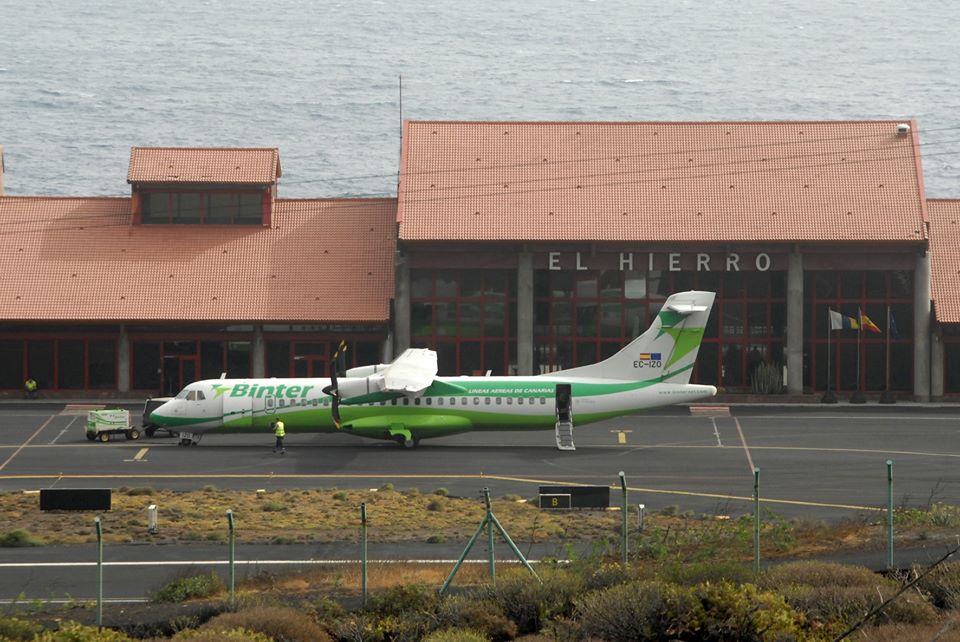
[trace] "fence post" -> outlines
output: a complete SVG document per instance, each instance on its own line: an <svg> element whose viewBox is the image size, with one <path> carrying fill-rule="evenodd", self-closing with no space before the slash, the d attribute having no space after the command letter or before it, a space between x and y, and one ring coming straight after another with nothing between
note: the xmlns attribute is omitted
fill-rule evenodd
<svg viewBox="0 0 960 642"><path fill-rule="evenodd" d="M234 516L232 510L228 509L226 513L228 524L229 564L228 580L229 584L229 595L231 606L235 601L235 533Z"/></svg>
<svg viewBox="0 0 960 642"><path fill-rule="evenodd" d="M102 526L101 519L99 516L95 518L95 523L97 539L97 595L96 624L98 628L102 628L103 582L103 549Z"/></svg>
<svg viewBox="0 0 960 642"><path fill-rule="evenodd" d="M486 510L486 520L488 543L488 557L489 573L492 585L496 586L495 556L494 549L493 520L491 519L492 509L490 495L488 487L484 487L482 491L484 495Z"/></svg>
<svg viewBox="0 0 960 642"><path fill-rule="evenodd" d="M628 514L629 510L628 499L628 491L624 472L620 470L619 476L622 492L622 523L621 528L622 564L626 567L628 560Z"/></svg>
<svg viewBox="0 0 960 642"><path fill-rule="evenodd" d="M362 605L365 609L367 598L367 519L365 501L360 504L361 522L361 587Z"/></svg>
<svg viewBox="0 0 960 642"><path fill-rule="evenodd" d="M757 573L760 571L760 510L759 487L760 468L755 466L754 471L754 572Z"/></svg>
<svg viewBox="0 0 960 642"><path fill-rule="evenodd" d="M887 569L892 571L894 563L894 548L893 525L893 460L886 460L887 472L887 542L888 546L887 559Z"/></svg>

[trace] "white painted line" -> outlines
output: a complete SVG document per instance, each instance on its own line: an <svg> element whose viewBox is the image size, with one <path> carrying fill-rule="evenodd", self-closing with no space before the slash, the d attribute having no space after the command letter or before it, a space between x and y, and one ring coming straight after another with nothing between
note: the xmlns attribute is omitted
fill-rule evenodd
<svg viewBox="0 0 960 642"><path fill-rule="evenodd" d="M119 562L104 562L102 566L123 567L141 567L194 566L198 565L211 566L221 566L230 565L228 560L217 559L210 560L135 561ZM308 560L236 560L235 565L337 565L362 563L360 559ZM20 563L0 563L0 568L70 568L95 567L97 562L24 562ZM456 563L457 559L376 559L367 561L368 564L451 564ZM466 564L488 564L488 559L469 559L462 562ZM495 560L499 563L521 563L516 558L507 558ZM527 559L530 564L540 563L539 559ZM555 560L559 563L566 563L566 560Z"/></svg>
<svg viewBox="0 0 960 642"><path fill-rule="evenodd" d="M750 451L748 447L738 418L734 417L734 421L737 428L742 445L746 454L747 459L749 467L749 472L753 476L755 468Z"/></svg>
<svg viewBox="0 0 960 642"><path fill-rule="evenodd" d="M0 466L0 472L42 431L52 420L57 415L51 415L38 429L5 460Z"/></svg>
<svg viewBox="0 0 960 642"><path fill-rule="evenodd" d="M77 416L74 416L63 430L55 437L48 443L52 445L56 443L58 439L66 433L77 419Z"/></svg>
<svg viewBox="0 0 960 642"><path fill-rule="evenodd" d="M722 448L723 446L720 435L718 430L718 426L715 417L711 417L711 421L713 425L714 431L717 441L717 446Z"/></svg>
<svg viewBox="0 0 960 642"><path fill-rule="evenodd" d="M122 461L126 462L144 462L149 461L144 458L150 447L146 447L140 449L135 456L131 459L126 459Z"/></svg>

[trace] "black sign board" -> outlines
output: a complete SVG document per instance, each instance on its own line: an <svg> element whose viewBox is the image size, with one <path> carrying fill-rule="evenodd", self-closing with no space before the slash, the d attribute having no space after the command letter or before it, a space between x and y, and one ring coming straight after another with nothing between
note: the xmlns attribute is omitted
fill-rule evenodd
<svg viewBox="0 0 960 642"><path fill-rule="evenodd" d="M111 489L40 489L40 507L41 511L54 510L74 510L107 511L111 509Z"/></svg>
<svg viewBox="0 0 960 642"><path fill-rule="evenodd" d="M607 508L610 504L609 486L539 486L539 492L540 496L559 495L570 495L570 508ZM543 500L540 501L541 507L543 507Z"/></svg>
<svg viewBox="0 0 960 642"><path fill-rule="evenodd" d="M572 508L571 497L569 494L539 494L539 509L568 509Z"/></svg>

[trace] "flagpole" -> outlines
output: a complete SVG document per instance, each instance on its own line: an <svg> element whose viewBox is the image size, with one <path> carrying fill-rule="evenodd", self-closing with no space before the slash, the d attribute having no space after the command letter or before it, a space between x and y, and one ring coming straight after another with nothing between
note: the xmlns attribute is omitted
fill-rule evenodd
<svg viewBox="0 0 960 642"><path fill-rule="evenodd" d="M891 344L891 307L888 302L887 309L886 354L885 369L885 390L880 399L880 403L891 404L896 402L896 398L890 388Z"/></svg>
<svg viewBox="0 0 960 642"><path fill-rule="evenodd" d="M821 403L836 403L837 400L831 389L831 365L832 339L832 323L830 314L830 310L828 307L827 326L828 339L827 362L827 386L826 391L821 400Z"/></svg>
<svg viewBox="0 0 960 642"><path fill-rule="evenodd" d="M861 343L863 320L862 309L858 305L858 313L857 324L858 328L857 355L857 370L856 389L850 399L850 403L861 404L866 402L865 397L861 389Z"/></svg>

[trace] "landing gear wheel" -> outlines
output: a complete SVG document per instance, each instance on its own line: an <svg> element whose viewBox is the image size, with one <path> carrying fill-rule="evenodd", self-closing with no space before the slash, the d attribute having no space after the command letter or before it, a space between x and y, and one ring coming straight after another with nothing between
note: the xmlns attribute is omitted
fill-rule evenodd
<svg viewBox="0 0 960 642"><path fill-rule="evenodd" d="M103 443L106 443L110 441L110 437L109 433L104 432L98 434L97 437L98 440Z"/></svg>
<svg viewBox="0 0 960 642"><path fill-rule="evenodd" d="M132 428L126 431L125 435L128 440L138 440L140 437L140 432L137 428Z"/></svg>
<svg viewBox="0 0 960 642"><path fill-rule="evenodd" d="M406 439L400 436L399 440L402 446L406 449L412 449L416 448L419 444L419 438Z"/></svg>
<svg viewBox="0 0 960 642"><path fill-rule="evenodd" d="M146 437L151 438L154 436L156 428L150 427L144 430Z"/></svg>
<svg viewBox="0 0 960 642"><path fill-rule="evenodd" d="M181 438L179 442L180 447L181 446L186 447L193 445L193 443L192 439L186 438Z"/></svg>

